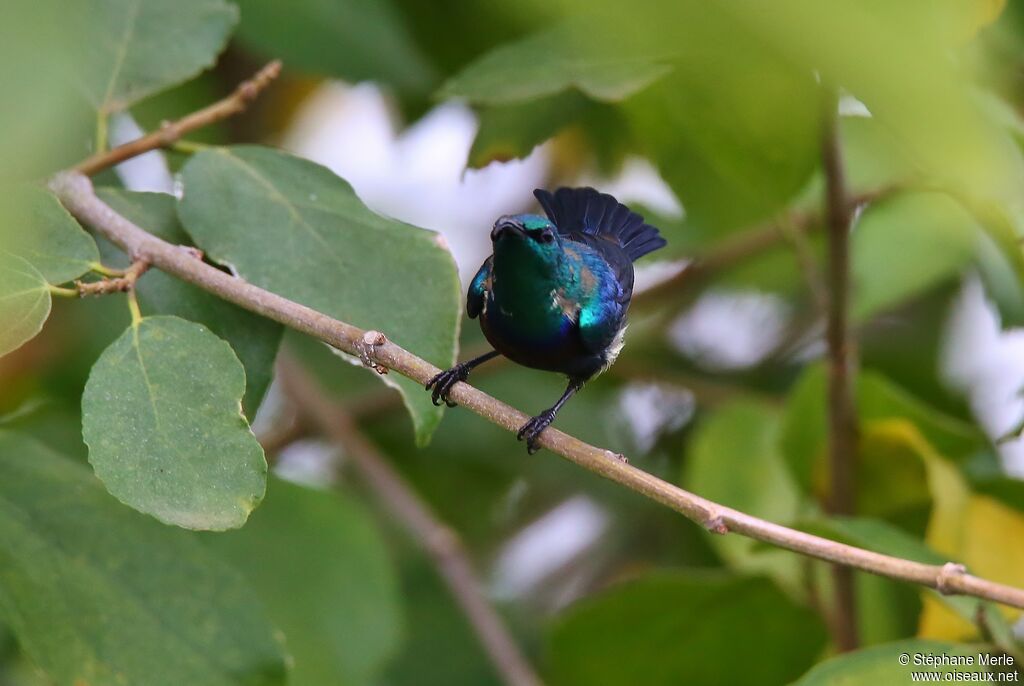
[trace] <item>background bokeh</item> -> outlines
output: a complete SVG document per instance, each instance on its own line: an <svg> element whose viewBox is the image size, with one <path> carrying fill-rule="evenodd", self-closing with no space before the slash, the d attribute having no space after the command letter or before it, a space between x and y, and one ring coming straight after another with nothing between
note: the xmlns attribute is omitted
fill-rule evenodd
<svg viewBox="0 0 1024 686"><path fill-rule="evenodd" d="M489 229L498 215L535 210L532 189L585 184L612 193L660 227L670 244L638 265L638 289L625 350L615 366L564 407L556 426L586 441L629 456L630 463L707 497L774 521L904 557L958 559L980 576L1024 586L1024 333L1024 118L1024 7L996 0L659 2L332 0L237 0L238 24L215 65L183 83L109 108L108 141L115 146L224 96L271 58L282 58L285 72L245 113L188 136L197 145L260 143L318 162L349 182L369 209L443 234L465 285L489 252ZM512 436L465 410L449 410L427 447L416 448L411 423L397 395L314 340L286 331L280 352L302 363L446 523L463 538L495 604L541 675L554 684L790 683L833 654L831 580L824 565L738 537L715 537L668 510L544 452L530 457ZM483 685L500 681L425 555L346 468L346 454L318 436L290 431L294 408L274 382L252 422L256 435L272 441L274 480L252 524L236 533L199 536L240 568L259 560L269 568L254 584L299 657L290 684ZM82 70L109 47L96 27L132 4L110 1L63 9L60 2L12 3L0 25L0 180L11 186L39 179L88 155L96 144L96 105ZM853 333L859 358L856 393L861 439L855 517L841 520L823 514L827 483L824 347L825 268L820 151L823 90L838 88L841 142L850 192L860 203L851 240ZM69 458L85 461L80 401L92 365L130 320L120 296L56 302L41 335L0 360L0 427L27 435ZM897 641L981 642L1020 656L1020 613L948 602L932 592L857 573L857 619L862 646L886 650ZM473 384L530 414L548 406L562 390L561 378L498 361L474 372ZM97 185L174 195L188 151L151 152L99 175ZM0 685L47 683L3 625L3 544L0 538ZM459 358L466 359L487 345L475 322L462 321ZM323 576L308 583L274 567L277 556L298 560ZM16 203L0 200L0 242L20 228ZM284 277L303 280L303 272L281 263ZM203 39L185 34L168 39L173 46ZM344 532L333 531L330 518L345 517ZM812 671L805 683L830 683ZM112 264L123 257L101 244ZM873 682L906 673L881 671Z"/></svg>

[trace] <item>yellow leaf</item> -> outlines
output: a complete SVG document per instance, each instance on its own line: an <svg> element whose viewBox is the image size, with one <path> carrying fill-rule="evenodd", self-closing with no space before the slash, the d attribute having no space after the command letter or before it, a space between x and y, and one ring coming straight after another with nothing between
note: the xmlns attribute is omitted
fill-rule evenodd
<svg viewBox="0 0 1024 686"><path fill-rule="evenodd" d="M1007 543L1024 540L1024 515L988 496L970 495L962 508L947 519L933 519L929 525L928 543L934 548L965 564L972 574L1015 586L1024 585L1024 547ZM917 636L924 638L955 640L971 639L977 635L977 629L933 596L926 596ZM1020 611L999 606L1000 611L1011 623L1020 615ZM956 541L956 549L941 549L952 541Z"/></svg>
<svg viewBox="0 0 1024 686"><path fill-rule="evenodd" d="M926 536L926 543L937 552L955 559L962 559L962 552L966 530L963 514L971 499L969 487L957 469L949 462L933 451L927 445L928 450L922 450L921 455L925 463L929 487L933 500L933 506Z"/></svg>
<svg viewBox="0 0 1024 686"><path fill-rule="evenodd" d="M934 594L922 594L922 611L919 618L917 636L921 638L962 642L974 640L978 637L978 628L959 615Z"/></svg>
<svg viewBox="0 0 1024 686"><path fill-rule="evenodd" d="M857 510L859 515L891 520L906 511L927 508L931 498L927 485L926 471L920 455L923 446L931 449L916 427L911 422L901 419L882 419L864 422L856 478L858 495Z"/></svg>
<svg viewBox="0 0 1024 686"><path fill-rule="evenodd" d="M960 556L971 572L989 579L1019 587L1024 586L1024 548L1021 544L1024 539L1024 514L988 496L975 495L970 498L964 530L963 545Z"/></svg>
<svg viewBox="0 0 1024 686"><path fill-rule="evenodd" d="M955 465L940 455L912 422L902 419L888 419L866 423L864 429L862 471L873 462L883 466L887 464L901 473L910 469L906 461L912 456L922 464L932 504L925 539L930 548L951 560L965 564L971 573L1015 586L1024 585L1024 546L1008 545L1008 541L1024 541L1024 515L990 497L972 493L968 484ZM959 641L977 639L978 628L934 593L924 593L917 637ZM1011 621L1021 612L1000 608L1004 616ZM892 495L882 498L893 502Z"/></svg>
<svg viewBox="0 0 1024 686"><path fill-rule="evenodd" d="M973 8L973 24L975 32L994 22L1001 14L1006 4L1005 0L970 0L971 7Z"/></svg>

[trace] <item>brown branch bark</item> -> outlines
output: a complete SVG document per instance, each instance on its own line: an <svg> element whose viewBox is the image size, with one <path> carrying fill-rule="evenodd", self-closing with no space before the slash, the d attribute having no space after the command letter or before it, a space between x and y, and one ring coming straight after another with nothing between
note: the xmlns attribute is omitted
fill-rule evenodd
<svg viewBox="0 0 1024 686"><path fill-rule="evenodd" d="M802 554L891 578L930 587L946 594L966 594L1024 609L1024 590L972 576L956 566L938 566L919 563L862 549L775 524L709 501L625 463L609 451L593 446L552 427L543 432L539 444L576 464L670 508L716 533L733 532ZM149 260L153 266L246 309L313 336L353 355L368 354L379 364L422 384L441 370L386 339L368 350L365 340L378 340L378 336L255 286L219 270L195 258L187 249L172 245L142 230L101 201L95 194L88 178L75 172L63 172L51 180L51 188L72 214L131 255ZM466 383L457 383L449 396L458 404L513 433L530 417ZM386 313L382 313L382 325L386 324Z"/></svg>
<svg viewBox="0 0 1024 686"><path fill-rule="evenodd" d="M298 408L303 418L308 417L312 424L344 450L346 456L391 516L401 524L432 560L442 579L461 608L488 656L505 683L511 686L540 686L541 682L509 633L502 620L486 597L483 587L457 534L437 517L370 441L365 436L344 409L331 402L301 368L292 361L284 359L278 368L287 396Z"/></svg>
<svg viewBox="0 0 1024 686"><path fill-rule="evenodd" d="M856 490L855 476L859 438L852 382L855 355L849 329L850 272L849 235L855 206L847 194L838 127L837 101L834 92L824 97L822 140L822 161L825 179L825 213L827 224L828 254L828 280L826 338L828 357L828 435L830 483L826 507L833 515L854 515ZM845 651L854 650L859 644L853 574L849 568L836 566L833 570L835 589L835 609L834 633L838 649Z"/></svg>
<svg viewBox="0 0 1024 686"><path fill-rule="evenodd" d="M72 169L87 175L93 175L109 167L149 151L170 146L192 131L209 125L244 111L253 100L281 73L282 63L278 60L274 60L265 66L250 79L240 84L231 95L215 103L173 122L166 122L156 131L107 151L101 151L79 163Z"/></svg>

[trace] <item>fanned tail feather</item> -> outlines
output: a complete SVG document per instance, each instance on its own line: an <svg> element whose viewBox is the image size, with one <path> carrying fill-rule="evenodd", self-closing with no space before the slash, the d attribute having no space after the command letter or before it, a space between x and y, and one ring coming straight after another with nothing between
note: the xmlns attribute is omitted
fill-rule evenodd
<svg viewBox="0 0 1024 686"><path fill-rule="evenodd" d="M631 262L667 244L656 227L644 223L644 218L616 200L613 196L599 192L592 187L576 188L562 187L552 193L538 188L533 193L560 234L569 235L575 233L598 236L614 240L626 252Z"/></svg>

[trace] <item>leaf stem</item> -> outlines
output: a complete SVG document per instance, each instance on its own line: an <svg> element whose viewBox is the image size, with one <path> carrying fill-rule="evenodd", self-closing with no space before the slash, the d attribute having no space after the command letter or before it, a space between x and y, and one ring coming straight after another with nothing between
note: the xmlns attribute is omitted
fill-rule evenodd
<svg viewBox="0 0 1024 686"><path fill-rule="evenodd" d="M171 149L177 152L190 155L209 149L214 146L208 144L195 141L185 140L179 140L170 145Z"/></svg>
<svg viewBox="0 0 1024 686"><path fill-rule="evenodd" d="M98 262L93 262L89 264L90 271L109 278L117 278L125 276L126 271L124 270L108 267Z"/></svg>
<svg viewBox="0 0 1024 686"><path fill-rule="evenodd" d="M930 587L944 594L963 594L987 599L1024 609L1024 590L970 575L959 564L931 565L870 551L769 522L708 500L662 480L619 459L612 452L586 443L552 427L542 434L538 443L577 465L670 508L716 533L735 533L802 554L890 578ZM72 171L60 173L50 181L50 188L73 215L130 254L146 260L159 269L248 310L316 338L353 355L367 354L367 331L260 288L203 262L193 253L164 241L136 226L97 197L87 176ZM515 433L530 417L466 383L456 383L450 394L452 400L503 428ZM372 346L373 361L422 384L442 370L377 334L372 339L382 341Z"/></svg>
<svg viewBox="0 0 1024 686"><path fill-rule="evenodd" d="M108 143L108 134L109 120L107 112L100 110L97 115L95 134L95 150L94 157L100 155L107 153Z"/></svg>
<svg viewBox="0 0 1024 686"><path fill-rule="evenodd" d="M131 315L131 324L133 328L138 328L143 318L140 309L135 289L131 288L126 291L128 305Z"/></svg>
<svg viewBox="0 0 1024 686"><path fill-rule="evenodd" d="M65 288L48 284L48 289L52 296L67 298L79 298L79 293L77 289Z"/></svg>

